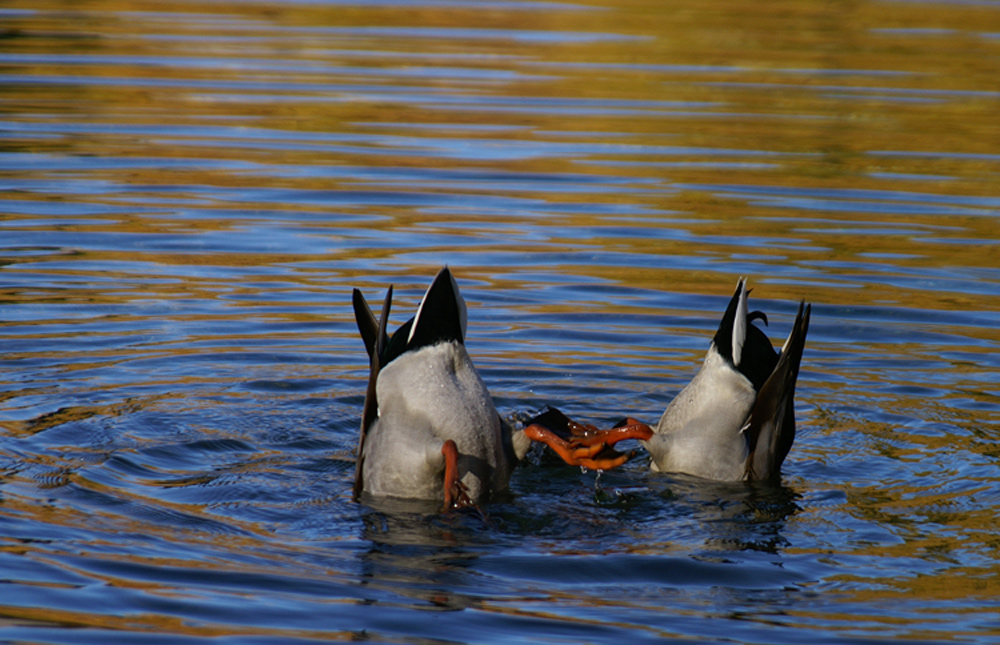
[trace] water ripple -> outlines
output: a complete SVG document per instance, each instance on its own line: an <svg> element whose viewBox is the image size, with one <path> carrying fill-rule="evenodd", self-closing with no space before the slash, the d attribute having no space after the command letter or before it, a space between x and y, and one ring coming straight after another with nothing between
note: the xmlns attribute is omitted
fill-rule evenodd
<svg viewBox="0 0 1000 645"><path fill-rule="evenodd" d="M504 0L335 0L227 5L170 0L150 11L43 2L0 10L0 232L0 639L19 642L214 640L538 641L736 640L746 642L997 640L995 515L1000 498L997 215L994 36L990 3L923 2L918 17L879 2L846 14L835 5L604 5ZM354 286L377 300L394 283L393 327L416 309L431 274L450 264L469 306L468 347L503 416L517 424L548 404L600 424L630 413L652 423L699 366L738 277L747 275L772 339L786 336L800 299L813 304L813 320L796 395L798 436L779 483L746 486L651 473L647 456L605 474L567 468L538 447L514 474L510 490L477 513L440 514L435 503L352 499L357 433L369 364L348 303Z"/></svg>

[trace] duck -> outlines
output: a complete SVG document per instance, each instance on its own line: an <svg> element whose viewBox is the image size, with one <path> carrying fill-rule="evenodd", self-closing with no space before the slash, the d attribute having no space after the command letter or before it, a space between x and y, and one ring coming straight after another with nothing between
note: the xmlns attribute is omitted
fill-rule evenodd
<svg viewBox="0 0 1000 645"><path fill-rule="evenodd" d="M438 501L445 510L474 506L508 488L511 473L530 448L531 440L502 419L486 386L466 349L467 309L451 270L446 266L438 272L420 302L415 315L389 336L387 328L393 289L388 288L378 320L359 289L353 290L353 306L357 324L369 358L369 374L357 450L354 489L355 500L370 497Z"/></svg>
<svg viewBox="0 0 1000 645"><path fill-rule="evenodd" d="M650 437L642 442L650 455L652 470L684 473L708 479L723 481L776 479L795 439L794 395L811 314L811 305L800 302L792 327L780 351L776 351L766 334L753 321L760 320L767 324L767 315L760 311L749 311L746 280L741 278L724 314L699 371L668 405Z"/></svg>
<svg viewBox="0 0 1000 645"><path fill-rule="evenodd" d="M667 406L654 428L629 417L607 431L573 421L553 407L529 421L527 431L530 437L549 433L557 437L549 443L567 463L606 468L622 456L612 446L623 439L637 439L649 454L652 471L682 473L714 481L748 481L780 479L781 467L795 440L794 395L811 314L811 305L800 301L792 329L778 352L763 330L753 323L758 320L767 325L767 316L762 311L749 311L746 279L741 277L698 372Z"/></svg>

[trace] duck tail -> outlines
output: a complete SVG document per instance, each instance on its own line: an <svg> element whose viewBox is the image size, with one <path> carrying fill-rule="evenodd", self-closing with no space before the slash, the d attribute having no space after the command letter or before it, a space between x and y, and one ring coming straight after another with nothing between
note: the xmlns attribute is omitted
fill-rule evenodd
<svg viewBox="0 0 1000 645"><path fill-rule="evenodd" d="M452 341L463 343L467 326L467 315L465 302L461 295L457 283L446 265L437 275L422 299L414 318L407 341L407 349L414 349L446 341Z"/></svg>
<svg viewBox="0 0 1000 645"><path fill-rule="evenodd" d="M751 480L777 478L780 474L780 468L794 441L795 435L794 408L794 392L810 320L811 305L801 302L791 331L785 342L773 372L760 389L757 399L744 430L749 449L745 479Z"/></svg>
<svg viewBox="0 0 1000 645"><path fill-rule="evenodd" d="M363 487L364 447L367 432L378 416L378 406L376 385L381 366L381 361L388 343L387 327L393 291L391 284L384 299L380 317L376 323L372 312L360 291L354 289L354 304L356 319L370 357L370 370L356 455L356 468L353 495L356 500L361 494Z"/></svg>

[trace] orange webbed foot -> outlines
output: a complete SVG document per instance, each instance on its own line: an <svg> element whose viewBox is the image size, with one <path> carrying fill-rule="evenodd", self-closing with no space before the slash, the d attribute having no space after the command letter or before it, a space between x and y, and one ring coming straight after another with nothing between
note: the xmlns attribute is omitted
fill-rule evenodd
<svg viewBox="0 0 1000 645"><path fill-rule="evenodd" d="M456 508L472 505L466 486L459 480L457 463L458 457L457 443L449 439L443 443L441 450L445 460L444 489L444 503L443 510L447 511Z"/></svg>
<svg viewBox="0 0 1000 645"><path fill-rule="evenodd" d="M649 426L631 418L626 418L623 422L608 430L601 430L592 425L572 421L556 408L551 408L532 419L524 431L531 440L546 444L568 464L599 470L609 470L626 462L635 455L635 451L624 453L617 451L612 446L626 439L635 439L646 440L652 437L653 431Z"/></svg>
<svg viewBox="0 0 1000 645"><path fill-rule="evenodd" d="M474 510L485 520L486 516L469 495L468 489L460 480L458 476L458 451L456 443L452 440L446 440L442 446L441 451L445 459L444 489L444 503L441 512L448 512L452 510L470 508Z"/></svg>

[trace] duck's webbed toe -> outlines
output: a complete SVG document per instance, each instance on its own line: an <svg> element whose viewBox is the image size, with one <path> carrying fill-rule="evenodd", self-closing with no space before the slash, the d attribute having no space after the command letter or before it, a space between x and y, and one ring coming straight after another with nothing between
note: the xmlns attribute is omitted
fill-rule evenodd
<svg viewBox="0 0 1000 645"><path fill-rule="evenodd" d="M470 496L468 489L461 481L458 474L458 450L455 441L449 439L442 444L441 451L445 464L443 488L444 496L443 511L454 509L475 506Z"/></svg>
<svg viewBox="0 0 1000 645"><path fill-rule="evenodd" d="M573 421L556 408L549 408L530 420L524 430L526 436L533 440L547 445L568 464L599 470L607 470L620 466L635 456L636 451L620 452L614 448L615 444L626 439L648 440L654 433L649 426L629 417L607 430L601 430L594 426Z"/></svg>

